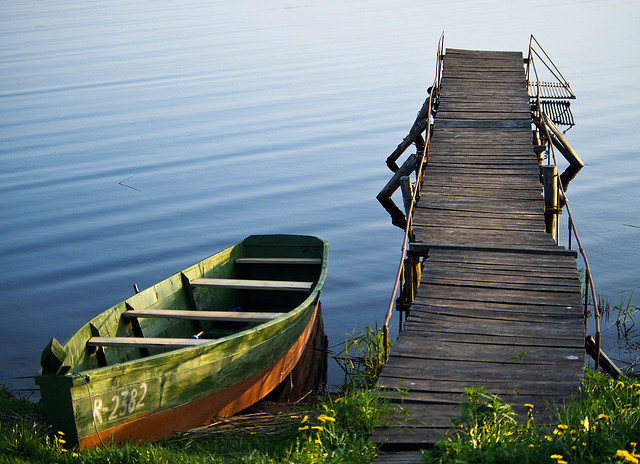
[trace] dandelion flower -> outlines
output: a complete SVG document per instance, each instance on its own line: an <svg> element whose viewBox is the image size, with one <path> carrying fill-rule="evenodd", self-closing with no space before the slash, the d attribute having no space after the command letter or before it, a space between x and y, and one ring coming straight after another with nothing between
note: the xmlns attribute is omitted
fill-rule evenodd
<svg viewBox="0 0 640 464"><path fill-rule="evenodd" d="M621 449L617 450L613 457L616 458L622 458L624 463L625 462L626 462L634 464L638 464L639 462L638 458L637 458L626 450L619 450Z"/></svg>
<svg viewBox="0 0 640 464"><path fill-rule="evenodd" d="M568 426L564 424L560 424L556 427L559 429L563 431L568 429Z"/></svg>
<svg viewBox="0 0 640 464"><path fill-rule="evenodd" d="M534 405L529 403L524 404L525 407L529 409L533 409L534 407Z"/></svg>
<svg viewBox="0 0 640 464"><path fill-rule="evenodd" d="M309 429L309 426L307 425L305 426L300 427L299 426L298 431L304 431Z"/></svg>
<svg viewBox="0 0 640 464"><path fill-rule="evenodd" d="M323 427L321 426L311 426L311 429L319 431L322 431L323 429Z"/></svg>
<svg viewBox="0 0 640 464"><path fill-rule="evenodd" d="M303 424L307 422L309 418L308 415L305 415L300 423Z"/></svg>
<svg viewBox="0 0 640 464"><path fill-rule="evenodd" d="M321 422L335 422L335 418L330 416L324 415L326 414L320 414L322 415L318 416L318 420Z"/></svg>

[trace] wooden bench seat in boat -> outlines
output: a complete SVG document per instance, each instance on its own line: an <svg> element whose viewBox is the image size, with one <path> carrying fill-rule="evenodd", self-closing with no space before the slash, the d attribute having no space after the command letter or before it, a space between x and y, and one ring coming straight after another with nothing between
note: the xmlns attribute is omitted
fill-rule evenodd
<svg viewBox="0 0 640 464"><path fill-rule="evenodd" d="M292 291L301 291L303 292L310 291L314 282L286 281L256 280L232 279L206 278L198 278L190 281L191 287L229 288L227 289L258 290L269 290Z"/></svg>
<svg viewBox="0 0 640 464"><path fill-rule="evenodd" d="M155 347L160 348L172 348L191 347L211 342L211 339L183 338L168 338L124 337L107 337L93 336L87 342L87 346L92 347L126 347L149 348Z"/></svg>
<svg viewBox="0 0 640 464"><path fill-rule="evenodd" d="M239 258L235 260L235 264L281 264L304 265L310 264L314 265L321 264L322 260L319 258L254 258L249 257L245 258Z"/></svg>
<svg viewBox="0 0 640 464"><path fill-rule="evenodd" d="M198 320L221 321L263 322L273 320L287 313L253 312L225 311L205 311L158 309L140 309L138 310L131 310L123 312L122 316L126 318L162 318L179 319Z"/></svg>

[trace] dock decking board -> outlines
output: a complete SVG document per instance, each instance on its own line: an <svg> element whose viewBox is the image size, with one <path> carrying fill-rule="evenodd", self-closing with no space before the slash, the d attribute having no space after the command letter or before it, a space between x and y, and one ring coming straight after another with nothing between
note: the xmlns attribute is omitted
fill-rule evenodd
<svg viewBox="0 0 640 464"><path fill-rule="evenodd" d="M416 455L409 451L427 447L445 436L459 410L453 407L462 401L463 388L482 385L511 404L516 412L526 417L525 402L534 404L537 424L553 420L545 414L547 405L576 395L584 364L584 329L580 288L575 258L562 250L545 231L543 198L537 157L533 150L530 107L521 52L446 50L439 101L422 188L413 223L415 253L428 249L416 295L403 329L378 380L386 398L412 412L395 413L389 422L379 424L370 439L387 449L404 452L380 455L375 463L412 462ZM396 389L409 392L403 399Z"/></svg>

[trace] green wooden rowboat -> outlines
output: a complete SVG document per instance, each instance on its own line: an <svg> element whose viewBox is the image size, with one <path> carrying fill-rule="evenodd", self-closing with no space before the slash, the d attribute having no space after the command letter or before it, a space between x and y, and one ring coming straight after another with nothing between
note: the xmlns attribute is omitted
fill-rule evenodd
<svg viewBox="0 0 640 464"><path fill-rule="evenodd" d="M292 370L300 358L319 313L319 296L326 277L328 244L315 237L288 235L261 235L250 237L140 292L96 316L74 333L63 346L53 338L44 351L36 381L40 388L47 423L55 430L64 432L68 443L77 442L83 449L101 442L152 441L164 438L176 432L205 424L216 417L227 417L258 401L274 389Z"/></svg>

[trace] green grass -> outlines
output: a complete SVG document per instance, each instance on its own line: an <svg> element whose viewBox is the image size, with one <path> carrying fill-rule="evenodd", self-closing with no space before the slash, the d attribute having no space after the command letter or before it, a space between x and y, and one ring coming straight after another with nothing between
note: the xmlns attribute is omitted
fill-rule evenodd
<svg viewBox="0 0 640 464"><path fill-rule="evenodd" d="M87 463L133 464L250 463L255 464L368 463L376 456L377 448L366 440L376 424L392 411L389 403L381 401L379 391L371 385L380 366L381 339L377 330L367 329L348 344L343 356L350 374L341 395L325 395L306 405L277 427L261 427L242 429L231 434L183 434L155 444L116 445L81 451L67 448L64 436L44 428L39 405L12 396L4 389L0 389L0 463ZM540 426L541 419L531 406L528 418L517 418L509 406L481 387L467 389L461 399L459 419L454 420L455 432L451 439L437 443L432 449L423 452L424 462L449 464L470 463L637 463L640 458L640 449L636 449L640 438L640 381L630 378L614 380L586 369L579 398L555 410L553 427Z"/></svg>
<svg viewBox="0 0 640 464"><path fill-rule="evenodd" d="M154 444L106 446L83 451L65 448L64 436L57 433L47 433L43 426L29 418L13 421L3 421L0 425L0 463L129 463L141 464L174 463L185 464L206 462L211 463L254 463L261 464L284 463L308 464L320 462L333 463L367 463L376 455L376 448L366 440L384 410L379 403L378 392L374 389L348 391L339 396L324 396L310 408L300 414L301 419L289 425L275 435L270 432L257 432L237 433L230 437L193 438L188 435L180 436Z"/></svg>
<svg viewBox="0 0 640 464"><path fill-rule="evenodd" d="M637 379L625 378L616 380L586 369L579 398L555 410L555 425L549 428L535 425L536 411L529 407L529 417L518 422L510 406L504 404L494 395L488 394L483 388L467 389L461 408L461 414L457 422L457 431L451 439L437 443L433 449L423 452L424 461L431 463L558 463L637 463L640 458L640 448L636 449L640 436L640 384Z"/></svg>
<svg viewBox="0 0 640 464"><path fill-rule="evenodd" d="M351 334L347 334L344 348L335 359L339 364L345 373L345 386L348 388L370 388L374 386L381 371L386 361L385 356L383 329L376 326L372 328L366 325L363 329L359 334L354 330ZM393 345L393 340L388 341L387 352Z"/></svg>

